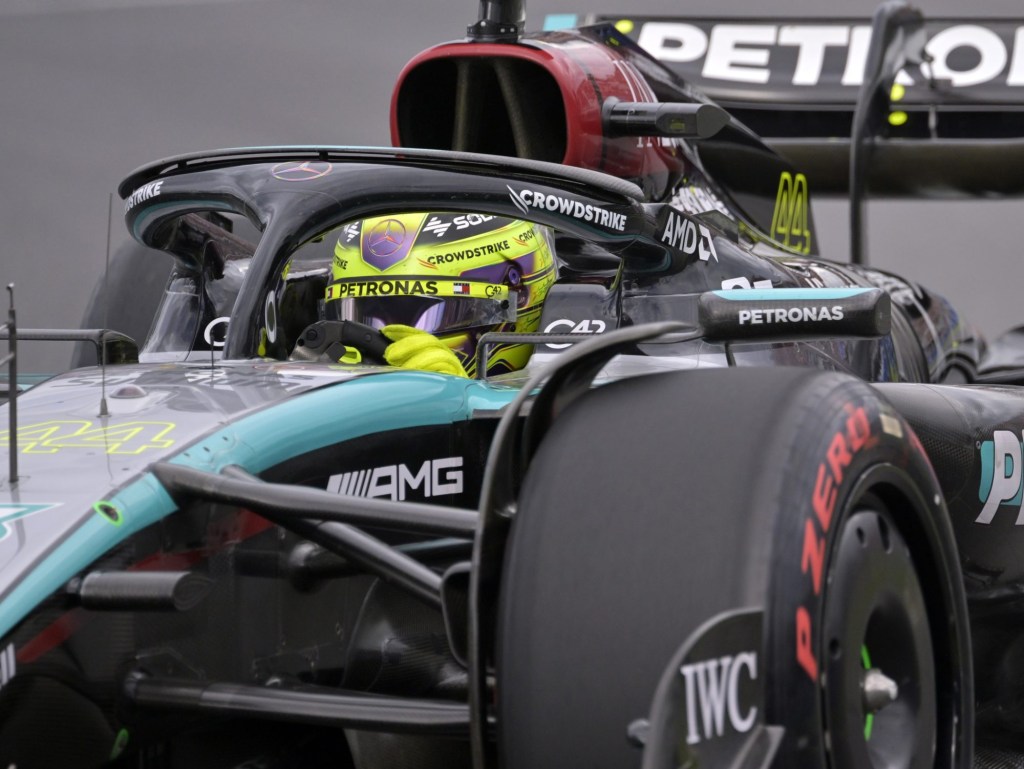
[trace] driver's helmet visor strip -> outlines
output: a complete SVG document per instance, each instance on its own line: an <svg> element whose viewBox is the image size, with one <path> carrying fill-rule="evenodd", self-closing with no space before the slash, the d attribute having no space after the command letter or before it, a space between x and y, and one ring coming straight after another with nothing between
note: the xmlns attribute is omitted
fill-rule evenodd
<svg viewBox="0 0 1024 769"><path fill-rule="evenodd" d="M448 281L432 279L375 280L342 280L328 285L326 293L326 314L328 319L356 321L375 328L396 324L411 326L429 333L446 333L451 331L516 321L516 300L510 298L510 288L503 284L493 284L476 281Z"/></svg>

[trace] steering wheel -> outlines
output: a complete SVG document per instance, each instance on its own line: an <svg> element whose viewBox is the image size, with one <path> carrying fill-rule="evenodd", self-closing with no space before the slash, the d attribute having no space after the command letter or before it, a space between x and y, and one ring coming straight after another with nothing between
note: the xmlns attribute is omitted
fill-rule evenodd
<svg viewBox="0 0 1024 769"><path fill-rule="evenodd" d="M355 348L361 353L365 362L385 364L384 352L391 342L383 333L373 327L353 321L320 320L306 327L300 335L290 356L292 360L324 361L337 362L346 354L346 348Z"/></svg>

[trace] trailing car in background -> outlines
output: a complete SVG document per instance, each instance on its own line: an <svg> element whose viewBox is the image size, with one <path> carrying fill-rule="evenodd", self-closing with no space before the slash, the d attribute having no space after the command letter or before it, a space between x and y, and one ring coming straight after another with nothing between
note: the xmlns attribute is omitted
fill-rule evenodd
<svg viewBox="0 0 1024 769"><path fill-rule="evenodd" d="M19 766L312 766L397 767L956 766L1021 760L1019 590L1024 348L1014 332L989 346L943 297L876 268L821 259L809 201L820 166L797 167L609 25L522 36L521 5L488 4L466 40L426 50L402 71L392 104L393 148L261 147L180 155L136 170L120 186L128 229L139 244L168 253L173 267L143 346L105 331L17 331L12 309L8 338L89 338L107 363L31 383L6 408L9 469L0 490L0 760ZM417 277L389 278L389 259L375 261L374 292L425 295L439 264L480 256L446 244L496 218L514 223L510 238L555 250L560 274L544 298L536 333L459 327L477 346L476 378L384 366L380 331L324 312L356 279L338 277L339 243L362 241L370 217L395 249L406 243L408 220L435 245ZM868 190L869 146L888 119L890 88L900 69L922 59L921 16L891 3L877 12L850 143L854 211ZM504 275L479 299L507 319L523 275ZM490 368L491 351L533 345L528 367ZM907 145L908 169L940 147L942 139ZM979 192L951 165L946 187ZM112 276L113 291L131 291L130 270ZM988 144L979 138L961 149L983 159ZM903 151L879 138L875 153Z"/></svg>

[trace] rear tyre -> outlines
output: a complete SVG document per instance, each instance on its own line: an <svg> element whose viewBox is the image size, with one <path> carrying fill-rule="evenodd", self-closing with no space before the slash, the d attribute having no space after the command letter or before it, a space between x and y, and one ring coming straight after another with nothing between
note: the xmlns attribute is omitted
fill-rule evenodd
<svg viewBox="0 0 1024 769"><path fill-rule="evenodd" d="M870 386L845 376L792 368L701 371L656 375L610 384L590 392L560 415L532 461L510 533L499 606L497 665L498 747L505 767L639 767L642 752L626 743L627 725L646 715L661 673L677 648L701 623L724 611L755 606L764 608L764 649L757 649L766 692L765 722L786 727L775 765L826 767L969 767L973 724L970 656L966 608L951 529L931 467L910 428Z"/></svg>

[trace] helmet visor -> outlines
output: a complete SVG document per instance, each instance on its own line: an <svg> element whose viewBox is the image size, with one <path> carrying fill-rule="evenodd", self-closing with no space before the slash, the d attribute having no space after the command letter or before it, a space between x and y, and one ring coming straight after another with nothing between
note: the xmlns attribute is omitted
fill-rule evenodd
<svg viewBox="0 0 1024 769"><path fill-rule="evenodd" d="M505 285L461 282L438 286L443 281L433 281L432 290L437 290L439 294L429 296L378 291L371 293L358 284L343 281L330 285L327 290L326 317L330 320L352 320L377 328L395 324L407 325L433 334L516 321L516 300Z"/></svg>
<svg viewBox="0 0 1024 769"><path fill-rule="evenodd" d="M480 326L492 326L515 321L515 304L507 300L501 301L494 299L470 299L455 297L404 296L387 299L378 297L363 299L341 299L327 304L327 317L333 321L354 321L378 329L397 324L412 327L431 334L440 334L459 329L470 329Z"/></svg>
<svg viewBox="0 0 1024 769"><path fill-rule="evenodd" d="M327 318L334 320L353 320L375 328L396 324L407 325L433 334L488 325L494 325L515 320L515 305L509 301L448 297L410 297L342 299L327 304Z"/></svg>

